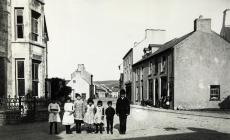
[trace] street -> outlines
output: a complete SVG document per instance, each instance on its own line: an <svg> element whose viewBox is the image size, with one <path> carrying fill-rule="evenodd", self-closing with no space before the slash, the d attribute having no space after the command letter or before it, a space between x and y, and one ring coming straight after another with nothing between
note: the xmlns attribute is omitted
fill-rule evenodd
<svg viewBox="0 0 230 140"><path fill-rule="evenodd" d="M67 135L66 136L64 127L59 124L59 135L49 135L49 124L46 122L39 122L28 124L2 126L0 126L0 140L31 140L60 139L67 139L72 140L76 139L80 140L87 139L94 139L92 140L101 139L126 139L141 140L146 139L160 140L164 139L171 140L183 139L190 140L229 140L230 138L230 113L228 118L226 118L226 114L223 115L219 114L217 118L214 114L205 115L196 115L196 112L192 115L185 114L181 113L173 113L161 111L145 110L136 108L132 108L130 116L128 117L127 130L127 135L120 135L118 132L119 124L117 115L115 116L114 123L114 134L112 135L104 133L102 134L88 134L84 131L80 134L76 134L74 130L74 126L72 126L73 134Z"/></svg>

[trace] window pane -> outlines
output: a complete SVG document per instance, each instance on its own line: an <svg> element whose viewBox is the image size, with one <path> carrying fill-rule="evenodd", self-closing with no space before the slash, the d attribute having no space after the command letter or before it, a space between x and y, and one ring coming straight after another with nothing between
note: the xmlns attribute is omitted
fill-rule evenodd
<svg viewBox="0 0 230 140"><path fill-rule="evenodd" d="M17 16L17 24L23 24L23 16Z"/></svg>
<svg viewBox="0 0 230 140"><path fill-rule="evenodd" d="M32 83L32 90L33 96L38 96L38 82L34 81Z"/></svg>
<svg viewBox="0 0 230 140"><path fill-rule="evenodd" d="M17 25L17 38L23 38L23 25Z"/></svg>
<svg viewBox="0 0 230 140"><path fill-rule="evenodd" d="M17 61L17 78L24 78L24 61Z"/></svg>
<svg viewBox="0 0 230 140"><path fill-rule="evenodd" d="M33 63L32 68L32 79L34 80L38 80L38 68L39 64L37 63Z"/></svg>
<svg viewBox="0 0 230 140"><path fill-rule="evenodd" d="M32 64L32 80L36 79L35 78L34 73L34 64Z"/></svg>
<svg viewBox="0 0 230 140"><path fill-rule="evenodd" d="M211 85L210 88L210 100L219 100L220 98L220 85Z"/></svg>
<svg viewBox="0 0 230 140"><path fill-rule="evenodd" d="M25 83L24 79L18 79L18 95L20 96L24 96L25 94Z"/></svg>
<svg viewBox="0 0 230 140"><path fill-rule="evenodd" d="M38 80L38 64L35 64L35 79Z"/></svg>

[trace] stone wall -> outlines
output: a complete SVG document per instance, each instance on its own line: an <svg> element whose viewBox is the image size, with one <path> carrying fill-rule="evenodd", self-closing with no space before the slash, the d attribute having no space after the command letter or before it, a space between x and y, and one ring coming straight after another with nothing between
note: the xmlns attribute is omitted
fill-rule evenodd
<svg viewBox="0 0 230 140"><path fill-rule="evenodd" d="M219 103L223 102L230 94L230 75L229 71L230 67L230 44L219 36L219 35L213 32L207 32L197 31L189 37L180 43L175 47L175 88L175 109L192 109L215 108L219 108ZM214 101L210 101L210 85L220 85L220 100Z"/></svg>
<svg viewBox="0 0 230 140"><path fill-rule="evenodd" d="M8 0L1 0L0 3L0 80L1 78L0 85L0 97L3 96L5 96L7 91L7 83L8 85L7 78L7 73L9 65L8 57L10 56L10 46L9 48L10 42L10 12L9 14L10 1Z"/></svg>

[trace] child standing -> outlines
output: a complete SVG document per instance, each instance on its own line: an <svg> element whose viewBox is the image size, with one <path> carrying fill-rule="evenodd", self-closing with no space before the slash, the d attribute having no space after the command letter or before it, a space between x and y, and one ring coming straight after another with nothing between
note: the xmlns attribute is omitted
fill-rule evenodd
<svg viewBox="0 0 230 140"><path fill-rule="evenodd" d="M74 107L75 113L74 111L74 116L76 127L76 133L81 133L81 123L83 123L84 111L84 103L82 99L81 98L80 94L76 94L76 101L74 103Z"/></svg>
<svg viewBox="0 0 230 140"><path fill-rule="evenodd" d="M108 101L108 103L107 101L108 107L105 112L106 116L107 124L107 134L109 134L109 129L112 135L113 133L113 121L115 113L115 110L112 106L112 101Z"/></svg>
<svg viewBox="0 0 230 140"><path fill-rule="evenodd" d="M98 126L100 130L101 135L102 133L104 121L104 109L102 101L99 100L97 103L96 112L94 120L96 128L96 132L94 133L98 133Z"/></svg>
<svg viewBox="0 0 230 140"><path fill-rule="evenodd" d="M86 112L84 117L84 121L87 127L87 133L91 133L92 131L92 126L94 122L95 108L94 103L92 99L88 99L86 109L85 108Z"/></svg>
<svg viewBox="0 0 230 140"><path fill-rule="evenodd" d="M74 114L73 116L74 110L74 104L72 103L70 98L67 98L67 100L65 104L64 105L64 112L62 124L66 126L66 134L70 134L72 133L70 129L70 127L73 123L74 125Z"/></svg>
<svg viewBox="0 0 230 140"><path fill-rule="evenodd" d="M55 134L58 134L57 129L57 122L61 122L60 116L59 114L60 110L60 106L59 105L56 101L57 100L52 100L50 104L48 106L49 117L50 129L50 134L52 134L52 129L54 124L55 126Z"/></svg>

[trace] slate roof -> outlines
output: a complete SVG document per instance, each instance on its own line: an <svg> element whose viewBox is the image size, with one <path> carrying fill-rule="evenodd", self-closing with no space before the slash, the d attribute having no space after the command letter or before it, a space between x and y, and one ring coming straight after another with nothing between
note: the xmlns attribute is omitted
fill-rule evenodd
<svg viewBox="0 0 230 140"><path fill-rule="evenodd" d="M135 66L153 57L153 56L157 56L156 55L168 50L168 49L172 48L176 45L181 42L188 37L194 33L194 32L195 31L191 32L179 38L176 38L171 40L160 46L160 48L158 50L151 54L147 57L144 58L137 62L138 63L133 64L133 66Z"/></svg>

